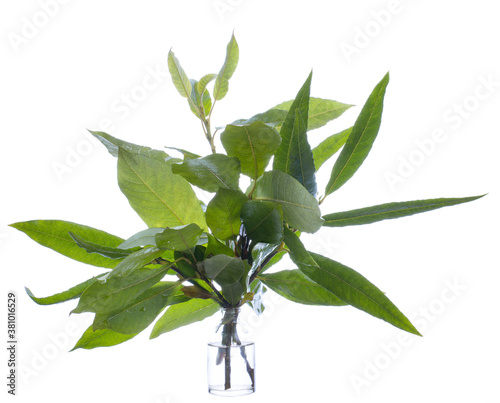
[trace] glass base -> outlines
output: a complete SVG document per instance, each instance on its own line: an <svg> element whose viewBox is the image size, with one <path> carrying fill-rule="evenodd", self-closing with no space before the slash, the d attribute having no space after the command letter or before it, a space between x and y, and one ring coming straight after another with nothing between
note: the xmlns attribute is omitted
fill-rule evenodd
<svg viewBox="0 0 500 403"><path fill-rule="evenodd" d="M224 385L210 385L209 390L208 390L210 394L223 397L234 397L247 395L251 394L255 392L255 388L250 386L246 385L239 387L238 385L230 387L232 388L228 390L224 390Z"/></svg>

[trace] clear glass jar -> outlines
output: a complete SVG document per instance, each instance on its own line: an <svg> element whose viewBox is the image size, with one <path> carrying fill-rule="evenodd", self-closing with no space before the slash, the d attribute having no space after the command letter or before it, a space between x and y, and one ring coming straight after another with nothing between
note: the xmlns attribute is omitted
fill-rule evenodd
<svg viewBox="0 0 500 403"><path fill-rule="evenodd" d="M253 341L247 339L241 340L240 335L249 335L241 330L242 325L238 322L240 313L240 308L221 308L223 317L215 333L208 345L207 374L209 393L220 396L240 396L250 394L255 392L255 346Z"/></svg>

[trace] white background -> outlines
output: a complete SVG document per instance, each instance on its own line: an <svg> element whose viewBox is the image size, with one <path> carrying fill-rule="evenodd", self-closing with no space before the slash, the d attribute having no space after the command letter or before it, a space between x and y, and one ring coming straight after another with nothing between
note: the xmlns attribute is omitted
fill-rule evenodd
<svg viewBox="0 0 500 403"><path fill-rule="evenodd" d="M2 183L0 240L3 300L10 289L18 294L19 363L25 370L19 380L17 402L80 402L99 401L169 403L220 400L207 394L205 380L205 340L214 323L203 322L148 341L148 330L130 342L108 349L68 352L91 321L90 315L67 316L75 302L40 308L24 294L24 285L41 297L58 292L101 272L41 247L6 224L33 219L61 219L86 224L126 238L145 227L117 188L115 159L85 134L85 128L96 129L110 120L113 136L158 148L170 145L208 154L198 122L165 74L168 49L172 47L190 78L218 72L233 29L240 46L240 61L228 94L214 112L215 126L249 116L293 97L313 68L312 95L358 105L328 127L311 133L311 144L352 124L373 87L388 70L391 75L380 134L365 164L348 184L328 198L322 206L325 213L393 201L489 194L479 201L413 217L361 227L326 229L306 240L311 248L358 270L379 286L425 335L401 340L400 331L353 308L323 308L303 306L279 300L268 302L268 314L254 325L257 344L257 394L233 401L409 402L499 402L498 249L500 63L497 1L386 1L314 1L304 2L250 0L192 1L67 1L44 12L45 1L26 0L1 4L1 173ZM442 140L424 157L415 142L428 142L436 130L442 130ZM400 182L390 187L386 175L402 173ZM121 99L127 95L137 102L125 112ZM317 179L323 189L331 163ZM140 90L145 79L155 89ZM147 77L157 69L157 82ZM6 374L6 357L0 365ZM413 168L402 165L411 159Z"/></svg>

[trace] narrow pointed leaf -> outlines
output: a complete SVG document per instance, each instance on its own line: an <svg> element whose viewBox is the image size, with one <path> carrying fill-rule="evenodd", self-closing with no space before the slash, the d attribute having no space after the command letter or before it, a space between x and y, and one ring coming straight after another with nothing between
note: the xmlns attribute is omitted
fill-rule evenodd
<svg viewBox="0 0 500 403"><path fill-rule="evenodd" d="M92 284L99 278L105 275L106 273L102 274L87 280L63 292L55 294L51 296L39 298L40 297L35 297L29 288L25 288L28 295L34 302L40 305L50 305L65 302L77 298Z"/></svg>
<svg viewBox="0 0 500 403"><path fill-rule="evenodd" d="M296 179L315 197L317 190L314 161L312 151L307 139L309 105L310 95L310 89L312 77L311 73L299 92L289 110L281 129L280 134L282 141L274 156L273 169L277 169L290 175Z"/></svg>
<svg viewBox="0 0 500 403"><path fill-rule="evenodd" d="M241 223L240 215L242 207L248 199L246 195L240 191L220 188L214 197L207 206L206 215L207 223L215 237L219 239L224 240L239 234Z"/></svg>
<svg viewBox="0 0 500 403"><path fill-rule="evenodd" d="M354 105L344 104L333 100L311 97L309 104L308 131L322 127L332 120L333 120L342 115L347 110ZM288 101L274 107L273 109L284 110L288 111L291 107L294 101Z"/></svg>
<svg viewBox="0 0 500 403"><path fill-rule="evenodd" d="M128 275L136 269L149 265L157 259L163 255L163 251L154 246L142 249L131 254L124 259L109 273L107 278L114 277L124 277Z"/></svg>
<svg viewBox="0 0 500 403"><path fill-rule="evenodd" d="M348 211L329 214L323 217L325 221L323 226L332 227L342 227L346 226L370 224L376 222L388 219L393 219L412 215L429 211L447 206L451 206L472 201L483 197L484 195L479 196L458 198L445 198L400 202L390 203L364 208Z"/></svg>
<svg viewBox="0 0 500 403"><path fill-rule="evenodd" d="M119 246L123 241L123 239L105 232L86 226L70 222L58 220L36 220L32 221L20 222L9 225L23 232L36 242L61 254L75 260L98 267L112 268L116 266L120 261L96 254L89 254L76 243L69 233L72 232L93 243L113 248Z"/></svg>
<svg viewBox="0 0 500 403"><path fill-rule="evenodd" d="M282 241L283 235L283 214L281 206L278 204L268 202L252 201L247 201L243 207L241 213L241 217L247 237L253 241L271 244L278 244Z"/></svg>
<svg viewBox="0 0 500 403"><path fill-rule="evenodd" d="M218 74L207 74L200 79L197 85L197 90L198 94L203 94L205 91L207 86L212 80L216 79L217 75Z"/></svg>
<svg viewBox="0 0 500 403"><path fill-rule="evenodd" d="M178 250L180 251L189 249L195 247L203 231L197 224L189 224L188 225L174 228L167 228L161 233L156 235L156 245L161 249Z"/></svg>
<svg viewBox="0 0 500 403"><path fill-rule="evenodd" d="M157 337L162 334L193 323L204 320L219 311L220 307L218 303L212 300L192 299L189 301L171 306L155 324L150 337L152 339Z"/></svg>
<svg viewBox="0 0 500 403"><path fill-rule="evenodd" d="M226 51L226 56L225 61L223 65L216 78L214 86L214 96L215 100L220 100L224 98L228 91L229 85L229 80L232 76L237 66L239 58L239 48L233 33L230 41L227 46Z"/></svg>
<svg viewBox="0 0 500 403"><path fill-rule="evenodd" d="M269 274L262 274L257 277L262 281L265 285L282 296L294 302L309 305L340 306L348 305L346 303L324 288L310 279L299 270L287 270Z"/></svg>
<svg viewBox="0 0 500 403"><path fill-rule="evenodd" d="M351 132L352 127L341 132L328 137L312 150L316 172L323 164L340 150L347 140Z"/></svg>
<svg viewBox="0 0 500 403"><path fill-rule="evenodd" d="M93 330L102 329L110 329L116 332L124 334L136 334L148 327L166 306L184 302L188 300L181 291L182 285L180 282L160 282L143 293L132 303L116 311L110 313L96 314L93 326Z"/></svg>
<svg viewBox="0 0 500 403"><path fill-rule="evenodd" d="M333 168L330 179L325 190L325 196L330 194L338 189L350 179L365 160L377 136L381 123L384 97L389 80L389 72L385 77L379 82L372 92L365 104L353 127L352 131Z"/></svg>
<svg viewBox="0 0 500 403"><path fill-rule="evenodd" d="M274 170L264 173L258 181L253 196L254 200L268 201L280 204L282 208L284 220L292 227L304 232L313 233L322 227L323 221L317 200L295 179L289 175L278 170Z"/></svg>
<svg viewBox="0 0 500 403"><path fill-rule="evenodd" d="M173 160L164 162L141 155L131 154L120 148L118 162L118 181L120 188L127 198L132 207L149 227L174 227L194 223L205 229L206 225L203 211L195 194L189 183L181 176L173 174L171 167L172 163L179 160Z"/></svg>
<svg viewBox="0 0 500 403"><path fill-rule="evenodd" d="M192 184L200 188L209 192L216 192L220 188L233 189L237 190L239 185L239 178L241 170L239 160L235 157L231 157L221 154L212 154L199 159L190 159L186 160L181 164L176 164L172 165L172 173L180 175Z"/></svg>
<svg viewBox="0 0 500 403"><path fill-rule="evenodd" d="M166 161L171 158L168 154L163 151L153 149L149 147L143 146L138 145L121 140L110 135L104 132L94 131L88 131L105 146L110 154L115 157L118 157L119 150L120 148L130 153L135 154L142 155L162 161Z"/></svg>
<svg viewBox="0 0 500 403"><path fill-rule="evenodd" d="M247 126L240 126L228 125L221 135L221 141L228 155L232 157L237 157L241 164L241 172L254 180L261 176L281 142L281 138L277 131L261 122L257 121Z"/></svg>
<svg viewBox="0 0 500 403"><path fill-rule="evenodd" d="M137 247L128 249L114 248L96 244L88 241L84 239L76 234L69 232L69 234L73 240L77 243L77 245L83 249L88 253L95 253L100 255L106 257L113 259L122 259L126 257L132 253L140 249Z"/></svg>
<svg viewBox="0 0 500 403"><path fill-rule="evenodd" d="M323 256L307 251L298 237L292 232L285 229L285 242L290 250L290 256L292 260L305 275L335 295L344 302L368 313L410 333L421 335L418 331L393 303L378 288L357 272L350 268Z"/></svg>
<svg viewBox="0 0 500 403"><path fill-rule="evenodd" d="M180 152L183 156L185 160L190 159L194 159L201 158L201 156L186 150L180 148L172 147L165 146L165 148L174 150Z"/></svg>
<svg viewBox="0 0 500 403"><path fill-rule="evenodd" d="M73 351L80 348L85 349L91 349L101 347L109 347L117 345L129 340L136 336L138 334L129 335L121 334L108 329L105 329L93 331L92 324L84 333L78 341L71 351Z"/></svg>
<svg viewBox="0 0 500 403"><path fill-rule="evenodd" d="M174 52L170 49L168 56L168 66L174 85L182 97L189 98L191 91L191 84L189 79L187 75L181 66L179 60L175 56Z"/></svg>
<svg viewBox="0 0 500 403"><path fill-rule="evenodd" d="M155 238L156 234L163 232L165 228L149 228L139 232L133 235L126 240L121 244L120 243L119 248L123 249L127 249L142 246L154 246L156 241L155 242Z"/></svg>

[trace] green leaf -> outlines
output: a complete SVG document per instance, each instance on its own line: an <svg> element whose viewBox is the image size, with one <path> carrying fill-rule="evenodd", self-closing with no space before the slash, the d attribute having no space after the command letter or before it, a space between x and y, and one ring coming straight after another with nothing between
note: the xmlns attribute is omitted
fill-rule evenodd
<svg viewBox="0 0 500 403"><path fill-rule="evenodd" d="M120 148L130 153L135 154L142 155L162 161L168 161L171 157L163 151L153 149L149 147L143 146L138 145L121 140L114 137L104 132L94 131L88 131L101 142L108 150L111 155L118 158L119 150Z"/></svg>
<svg viewBox="0 0 500 403"><path fill-rule="evenodd" d="M208 240L208 242L205 254L205 259L212 256L220 254L224 254L229 256L234 257L234 251L229 247L220 241L210 234L207 234Z"/></svg>
<svg viewBox="0 0 500 403"><path fill-rule="evenodd" d="M282 141L274 156L273 169L282 171L292 176L308 190L311 195L315 196L317 192L313 155L307 139L307 127L310 93L310 89L312 77L311 73L297 95L289 110L280 132Z"/></svg>
<svg viewBox="0 0 500 403"><path fill-rule="evenodd" d="M308 130L313 130L322 127L332 120L342 115L347 110L354 105L345 104L332 100L311 97L309 103ZM284 110L289 110L294 102L292 101L288 101L274 107L273 109Z"/></svg>
<svg viewBox="0 0 500 403"><path fill-rule="evenodd" d="M175 150L181 153L186 161L186 159L196 159L201 157L201 156L186 150L180 148L172 147L165 146L165 148Z"/></svg>
<svg viewBox="0 0 500 403"><path fill-rule="evenodd" d="M257 121L247 126L240 126L228 125L221 135L221 141L228 155L239 159L241 164L241 172L254 180L261 176L268 164L271 158L278 148L281 142L280 136L276 130L259 121Z"/></svg>
<svg viewBox="0 0 500 403"><path fill-rule="evenodd" d="M262 175L257 182L253 197L254 200L268 201L277 203L281 205L284 219L290 226L303 232L314 233L321 227L323 221L317 200L295 179L289 175L278 170L273 170Z"/></svg>
<svg viewBox="0 0 500 403"><path fill-rule="evenodd" d="M379 82L370 95L355 123L345 145L340 154L333 168L330 179L325 190L325 197L338 189L350 179L362 164L367 156L377 136L380 127L382 115L384 97L389 80L389 72L385 77Z"/></svg>
<svg viewBox="0 0 500 403"><path fill-rule="evenodd" d="M198 81L191 79L190 81L192 89L189 101L188 103L192 111L196 116L202 120L209 114L212 105L212 101L208 90L205 90L202 94L198 92Z"/></svg>
<svg viewBox="0 0 500 403"><path fill-rule="evenodd" d="M192 184L200 188L209 192L216 192L220 188L235 189L236 191L239 187L239 178L241 170L238 158L233 157L229 157L223 154L212 154L199 159L190 159L186 160L181 164L176 164L172 165L172 173L180 175Z"/></svg>
<svg viewBox="0 0 500 403"><path fill-rule="evenodd" d="M288 114L288 110L274 109L274 108L265 112L257 114L252 117L248 119L240 119L235 121L230 124L240 126L247 126L254 122L258 121L262 122L271 127L275 128L280 127Z"/></svg>
<svg viewBox="0 0 500 403"><path fill-rule="evenodd" d="M119 248L124 249L132 248L142 246L154 246L156 243L155 238L156 234L163 232L165 228L150 228L139 232L133 235L129 238L119 245Z"/></svg>
<svg viewBox="0 0 500 403"><path fill-rule="evenodd" d="M174 305L168 308L164 314L156 323L149 338L154 339L162 334L193 323L204 320L219 311L220 307L218 303L212 300L192 299L189 301Z"/></svg>
<svg viewBox="0 0 500 403"><path fill-rule="evenodd" d="M131 303L150 287L157 283L163 278L170 268L172 264L168 264L158 269L144 268L138 268L134 270L126 276L109 276L102 280L97 281L87 288L82 294L78 305L71 313L91 312L100 313L108 313L116 311Z"/></svg>
<svg viewBox="0 0 500 403"><path fill-rule="evenodd" d="M189 98L191 91L191 85L190 81L175 55L171 49L168 55L168 66L174 85L179 93L182 97Z"/></svg>
<svg viewBox="0 0 500 403"><path fill-rule="evenodd" d="M325 221L323 226L332 227L342 227L346 226L370 224L376 222L388 219L393 219L412 215L448 206L451 206L475 200L485 196L480 194L480 196L457 198L444 198L390 203L348 211L329 214L323 217Z"/></svg>
<svg viewBox="0 0 500 403"><path fill-rule="evenodd" d="M352 127L341 132L328 137L312 150L316 171L330 158L336 153L340 150L340 148L344 145L352 130Z"/></svg>
<svg viewBox="0 0 500 403"><path fill-rule="evenodd" d="M96 244L88 241L69 231L69 234L73 240L77 243L77 245L89 253L95 253L100 255L106 257L113 259L122 259L126 257L132 253L140 249L139 247L128 249L113 248Z"/></svg>
<svg viewBox="0 0 500 403"><path fill-rule="evenodd" d="M257 278L274 291L284 297L294 302L309 305L340 306L348 305L346 303L324 288L307 277L299 270L287 270L269 274L260 274Z"/></svg>
<svg viewBox="0 0 500 403"><path fill-rule="evenodd" d="M105 232L86 226L65 221L57 220L36 220L32 221L20 222L9 225L23 232L36 242L74 260L95 266L109 268L115 267L118 263L117 259L112 259L95 254L90 254L78 246L69 234L71 232L93 243L114 248L119 246L123 241L123 239Z"/></svg>
<svg viewBox="0 0 500 403"><path fill-rule="evenodd" d="M254 201L249 201L244 204L241 213L241 219L245 227L245 231L248 238L255 242L259 242L271 244L278 244L282 241L283 235L283 214L281 206L278 204L268 202Z"/></svg>
<svg viewBox="0 0 500 403"><path fill-rule="evenodd" d="M87 288L92 284L99 278L107 274L104 273L97 276L87 280L63 292L55 294L51 296L40 298L34 296L30 289L25 287L25 289L29 297L36 303L40 305L50 305L68 301L79 297L83 292Z"/></svg>
<svg viewBox="0 0 500 403"><path fill-rule="evenodd" d="M214 86L214 96L215 100L220 100L224 98L228 91L229 85L229 80L232 76L237 66L239 58L239 48L233 33L230 41L227 46L226 53L226 58L224 63L216 78Z"/></svg>
<svg viewBox="0 0 500 403"><path fill-rule="evenodd" d="M240 259L222 254L206 259L204 262L204 268L207 278L214 280L221 286L230 285L240 281L245 271L245 263Z"/></svg>
<svg viewBox="0 0 500 403"><path fill-rule="evenodd" d="M203 94L205 91L208 84L217 77L217 74L207 74L200 79L197 85L197 90L198 94Z"/></svg>
<svg viewBox="0 0 500 403"><path fill-rule="evenodd" d="M174 228L167 228L160 234L156 234L156 244L160 249L179 250L186 250L195 247L203 231L197 224L189 224L188 225Z"/></svg>
<svg viewBox="0 0 500 403"><path fill-rule="evenodd" d="M180 176L172 173L171 165L175 160L162 162L142 155L131 154L120 148L118 162L118 181L120 188L128 199L131 206L149 227L174 227L194 223L206 230L206 225L203 211L193 190L187 181Z"/></svg>
<svg viewBox="0 0 500 403"><path fill-rule="evenodd" d="M248 201L248 197L240 191L220 188L216 194L209 203L206 212L206 217L207 223L213 234L216 238L224 240L239 234L241 223L240 216L241 210L246 201Z"/></svg>
<svg viewBox="0 0 500 403"><path fill-rule="evenodd" d="M109 329L122 334L136 334L148 327L166 306L184 302L188 300L181 291L182 286L181 282L160 282L143 293L132 303L114 312L96 315L93 325L93 330L104 329Z"/></svg>
<svg viewBox="0 0 500 403"><path fill-rule="evenodd" d="M243 296L246 292L245 288L241 281L226 285L220 287L225 300L233 307L239 305L240 302Z"/></svg>
<svg viewBox="0 0 500 403"><path fill-rule="evenodd" d="M99 347L108 347L117 345L129 340L136 336L137 334L130 335L126 335L118 333L108 329L93 331L92 324L84 333L78 341L71 351L73 351L79 348L86 349L91 349Z"/></svg>
<svg viewBox="0 0 500 403"><path fill-rule="evenodd" d="M161 250L154 246L152 247L148 247L132 253L123 260L109 273L108 278L117 276L124 277L128 275L132 272L137 268L143 267L150 264L160 257L161 257L164 251Z"/></svg>
<svg viewBox="0 0 500 403"><path fill-rule="evenodd" d="M418 331L393 303L379 289L360 274L352 269L326 257L307 251L298 237L290 231L285 228L285 242L290 250L290 256L292 260L305 275L335 295L346 303L351 305L410 333L421 335Z"/></svg>

